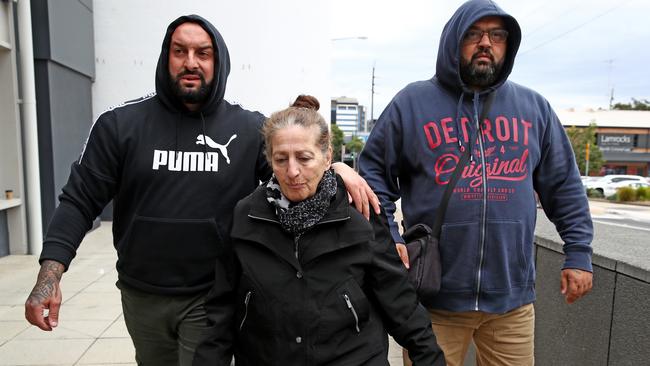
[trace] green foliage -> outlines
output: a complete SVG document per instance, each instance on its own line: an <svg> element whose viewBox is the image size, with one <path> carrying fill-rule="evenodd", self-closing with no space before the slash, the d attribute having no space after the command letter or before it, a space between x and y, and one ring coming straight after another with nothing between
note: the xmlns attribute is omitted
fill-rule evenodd
<svg viewBox="0 0 650 366"><path fill-rule="evenodd" d="M594 175L598 174L604 162L602 152L596 144L596 124L592 122L587 128L577 128L573 125L567 129L567 134L571 142L577 164L581 175L584 175L586 164L586 147L589 142L589 171L590 175Z"/></svg>
<svg viewBox="0 0 650 366"><path fill-rule="evenodd" d="M616 198L617 201L627 202L632 201L636 201L637 197L637 193L635 189L631 187L623 187L617 189Z"/></svg>
<svg viewBox="0 0 650 366"><path fill-rule="evenodd" d="M331 124L331 139L333 151L333 162L341 161L341 148L343 144L343 133L340 129L336 124Z"/></svg>
<svg viewBox="0 0 650 366"><path fill-rule="evenodd" d="M364 142L357 136L352 136L352 138L346 145L346 150L357 155L362 150L364 146Z"/></svg>
<svg viewBox="0 0 650 366"><path fill-rule="evenodd" d="M650 200L650 188L646 187L638 187L636 191L637 199L641 201L646 201Z"/></svg>
<svg viewBox="0 0 650 366"><path fill-rule="evenodd" d="M639 110L646 111L650 110L650 101L646 99L642 100L638 100L634 98L632 98L632 102L630 103L617 103L612 106L612 109L617 110Z"/></svg>
<svg viewBox="0 0 650 366"><path fill-rule="evenodd" d="M604 195L599 190L591 188L588 188L587 191L587 196L591 198L604 198Z"/></svg>

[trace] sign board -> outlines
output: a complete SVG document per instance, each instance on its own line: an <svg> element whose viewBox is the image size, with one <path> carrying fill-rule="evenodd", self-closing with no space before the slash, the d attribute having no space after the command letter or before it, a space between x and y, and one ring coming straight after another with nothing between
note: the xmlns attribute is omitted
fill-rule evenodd
<svg viewBox="0 0 650 366"><path fill-rule="evenodd" d="M631 134L598 134L598 145L602 151L631 151L634 147L635 135Z"/></svg>

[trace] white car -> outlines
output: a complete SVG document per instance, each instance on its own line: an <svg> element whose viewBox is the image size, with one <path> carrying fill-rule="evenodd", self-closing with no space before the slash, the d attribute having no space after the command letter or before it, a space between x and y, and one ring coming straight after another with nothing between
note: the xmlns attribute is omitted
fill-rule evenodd
<svg viewBox="0 0 650 366"><path fill-rule="evenodd" d="M601 179L603 177L597 176L581 176L581 180L583 184L583 186L587 187L587 183L594 182Z"/></svg>
<svg viewBox="0 0 650 366"><path fill-rule="evenodd" d="M582 181L586 189L593 189L608 197L614 195L617 189L623 187L630 186L635 188L640 187L647 187L649 184L644 177L635 175L606 175L597 180L589 181Z"/></svg>

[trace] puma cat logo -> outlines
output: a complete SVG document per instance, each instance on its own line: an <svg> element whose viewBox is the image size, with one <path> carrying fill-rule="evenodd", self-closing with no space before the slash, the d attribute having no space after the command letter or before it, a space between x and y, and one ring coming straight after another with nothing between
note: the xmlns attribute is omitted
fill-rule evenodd
<svg viewBox="0 0 650 366"><path fill-rule="evenodd" d="M226 144L222 145L222 144L217 143L208 136L201 134L197 136L196 144L205 145L209 147L214 149L218 149L221 154L225 157L227 164L230 164L230 159L229 159L227 147L237 136L236 134L232 135Z"/></svg>

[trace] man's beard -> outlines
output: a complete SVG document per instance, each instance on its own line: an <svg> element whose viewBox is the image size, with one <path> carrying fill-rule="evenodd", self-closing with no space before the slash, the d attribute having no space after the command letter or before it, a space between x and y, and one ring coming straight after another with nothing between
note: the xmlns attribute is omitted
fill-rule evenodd
<svg viewBox="0 0 650 366"><path fill-rule="evenodd" d="M503 60L498 63L494 62L494 58L491 53L484 51L478 51L473 55L471 60L468 60L461 58L460 72L462 80L468 85L472 87L486 88L494 84L499 76L503 65ZM487 65L477 65L473 63L474 59L478 57L479 54L486 54L486 53L490 55L492 62Z"/></svg>
<svg viewBox="0 0 650 366"><path fill-rule="evenodd" d="M195 73L187 71L183 71L170 80L173 92L183 103L192 104L201 104L207 100L213 86L207 84L203 75L199 73ZM200 87L197 89L192 89L184 88L181 84L181 80L184 75L191 75L198 75L200 79Z"/></svg>

